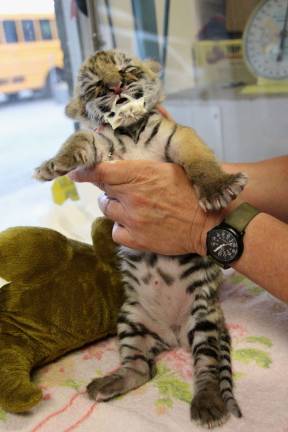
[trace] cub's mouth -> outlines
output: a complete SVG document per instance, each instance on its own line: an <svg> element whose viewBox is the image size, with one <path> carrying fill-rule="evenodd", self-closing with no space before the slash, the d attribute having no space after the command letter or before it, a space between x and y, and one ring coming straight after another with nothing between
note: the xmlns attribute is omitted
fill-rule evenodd
<svg viewBox="0 0 288 432"><path fill-rule="evenodd" d="M147 113L145 106L145 101L143 95L137 98L131 96L127 94L121 93L121 95L117 95L113 102L112 106L110 111L104 114L104 119L105 123L109 123L113 129L115 129L121 126L128 126L138 121L141 117Z"/></svg>

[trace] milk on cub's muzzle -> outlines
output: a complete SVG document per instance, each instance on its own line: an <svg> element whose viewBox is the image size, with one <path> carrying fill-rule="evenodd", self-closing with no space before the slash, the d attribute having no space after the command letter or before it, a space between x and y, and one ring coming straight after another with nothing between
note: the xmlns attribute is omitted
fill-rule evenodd
<svg viewBox="0 0 288 432"><path fill-rule="evenodd" d="M114 101L110 112L104 115L105 122L109 123L113 129L115 129L120 126L124 121L129 119L132 123L134 118L136 121L147 112L145 106L144 97L137 99L133 98L127 94L122 93L116 97ZM125 97L129 101L124 104L117 104L118 99Z"/></svg>

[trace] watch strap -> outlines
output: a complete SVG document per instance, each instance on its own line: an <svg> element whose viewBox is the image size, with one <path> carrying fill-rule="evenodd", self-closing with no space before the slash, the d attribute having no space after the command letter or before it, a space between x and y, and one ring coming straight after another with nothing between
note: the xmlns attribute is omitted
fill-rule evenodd
<svg viewBox="0 0 288 432"><path fill-rule="evenodd" d="M248 224L256 215L260 213L260 210L259 210L248 203L243 203L238 206L238 207L225 217L224 221L223 222L231 226L235 229L240 233L243 233L245 229Z"/></svg>

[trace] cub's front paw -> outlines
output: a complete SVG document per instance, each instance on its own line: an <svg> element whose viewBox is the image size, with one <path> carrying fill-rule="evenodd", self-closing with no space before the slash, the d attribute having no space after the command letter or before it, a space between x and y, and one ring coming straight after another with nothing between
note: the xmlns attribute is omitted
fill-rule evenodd
<svg viewBox="0 0 288 432"><path fill-rule="evenodd" d="M83 149L79 149L73 153L69 154L62 154L42 163L39 167L36 168L33 177L41 181L49 181L54 179L57 177L62 176L66 174L74 169L78 167L87 165L89 161L87 156L87 152Z"/></svg>
<svg viewBox="0 0 288 432"><path fill-rule="evenodd" d="M219 210L226 207L229 203L237 197L244 188L247 182L248 178L246 174L240 172L240 173L228 175L224 177L224 179L209 185L201 188L196 186L196 190L199 196L199 203L201 207L204 211L208 211Z"/></svg>
<svg viewBox="0 0 288 432"><path fill-rule="evenodd" d="M42 181L50 181L54 179L59 176L65 175L65 174L70 171L63 168L62 169L56 164L54 159L50 159L50 160L43 162L40 166L35 169L33 176L36 179Z"/></svg>
<svg viewBox="0 0 288 432"><path fill-rule="evenodd" d="M92 131L81 131L76 132L69 137L63 145L58 153L51 159L42 163L35 171L34 176L37 180L48 181L60 176L64 175L78 167L92 167L97 161L97 152L94 143L94 136Z"/></svg>
<svg viewBox="0 0 288 432"><path fill-rule="evenodd" d="M224 402L219 392L215 391L203 390L196 394L192 401L191 406L191 419L200 425L206 427L210 429L215 427L220 426L226 422L229 416Z"/></svg>

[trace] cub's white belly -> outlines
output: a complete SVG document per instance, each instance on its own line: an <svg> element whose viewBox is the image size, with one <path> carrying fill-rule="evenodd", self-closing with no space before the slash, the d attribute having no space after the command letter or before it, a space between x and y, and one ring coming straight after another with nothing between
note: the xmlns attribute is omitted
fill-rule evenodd
<svg viewBox="0 0 288 432"><path fill-rule="evenodd" d="M191 264L188 263L187 266L180 266L176 259L158 256L157 263L153 267L144 260L137 263L137 269L133 269L133 274L138 280L140 284L132 284L136 293L136 300L140 303L141 307L135 309L133 320L143 324L150 330L156 333L167 343L171 346L181 346L189 349L187 334L195 319L191 315L192 306L194 299L194 295L187 292L187 287L191 282L191 277L182 279L180 277L183 273Z"/></svg>
<svg viewBox="0 0 288 432"><path fill-rule="evenodd" d="M135 275L141 283L136 289L141 305L147 310L152 318L171 328L176 327L180 327L187 319L191 311L194 296L186 292L188 283L186 279L181 280L180 277L183 271L183 265L181 269L177 261L166 257L162 257L158 255L158 261L154 268L145 262L137 263L137 270L135 270Z"/></svg>

